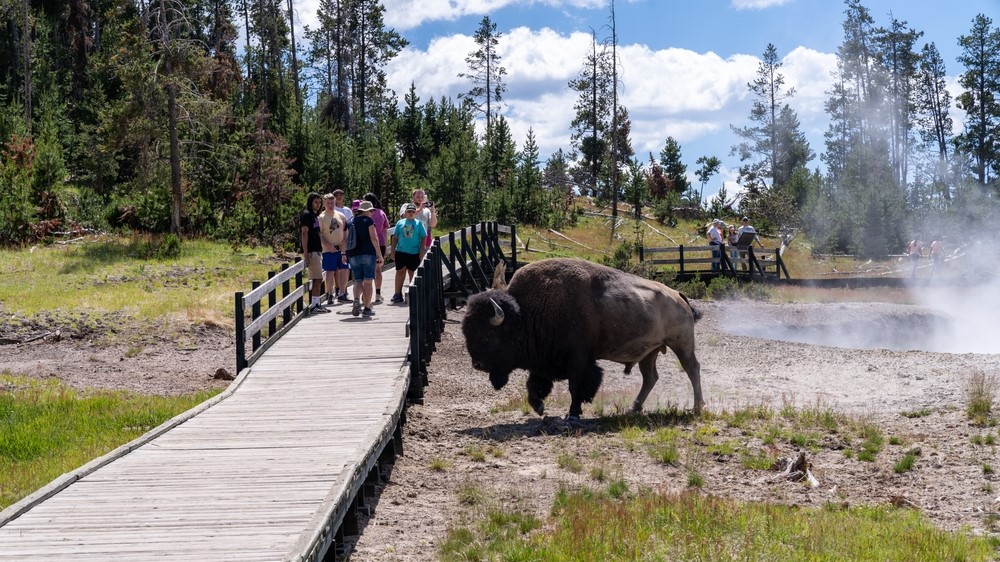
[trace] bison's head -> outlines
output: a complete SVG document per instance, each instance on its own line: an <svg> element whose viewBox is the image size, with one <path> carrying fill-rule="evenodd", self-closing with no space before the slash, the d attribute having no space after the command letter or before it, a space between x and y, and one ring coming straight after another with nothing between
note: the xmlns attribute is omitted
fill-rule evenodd
<svg viewBox="0 0 1000 562"><path fill-rule="evenodd" d="M497 391L506 384L510 373L517 365L519 347L516 343L521 335L520 308L514 298L504 290L490 290L470 297L462 324L462 328L466 341L466 346L475 369L489 373L491 382Z"/></svg>

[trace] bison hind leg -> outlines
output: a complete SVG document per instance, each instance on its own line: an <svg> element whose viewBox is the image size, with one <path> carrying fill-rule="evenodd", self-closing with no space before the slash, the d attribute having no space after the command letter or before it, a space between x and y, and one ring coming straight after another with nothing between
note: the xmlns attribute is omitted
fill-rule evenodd
<svg viewBox="0 0 1000 562"><path fill-rule="evenodd" d="M639 365L643 380L639 393L633 402L632 409L633 413L638 413L642 411L644 403L652 389L658 380L658 374L656 366L657 357L660 352L659 347L639 361Z"/></svg>
<svg viewBox="0 0 1000 562"><path fill-rule="evenodd" d="M571 397L571 404L569 413L567 417L569 419L579 418L582 413L582 403L587 402L592 402L602 382L603 376L603 371L592 357L587 364L570 376L569 381L569 389Z"/></svg>
<svg viewBox="0 0 1000 562"><path fill-rule="evenodd" d="M635 364L635 362L626 362L624 365L624 369L623 373L626 374L630 374L632 369Z"/></svg>

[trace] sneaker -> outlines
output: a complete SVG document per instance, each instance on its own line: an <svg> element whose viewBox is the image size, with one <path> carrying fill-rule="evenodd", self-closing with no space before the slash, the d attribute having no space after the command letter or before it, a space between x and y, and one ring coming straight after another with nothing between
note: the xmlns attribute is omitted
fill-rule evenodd
<svg viewBox="0 0 1000 562"><path fill-rule="evenodd" d="M355 300L353 304L352 311L352 315L356 317L361 313L361 310L362 306L360 301L359 300Z"/></svg>
<svg viewBox="0 0 1000 562"><path fill-rule="evenodd" d="M370 308L364 308L362 314L365 317L370 317L374 315L374 311Z"/></svg>
<svg viewBox="0 0 1000 562"><path fill-rule="evenodd" d="M327 297L326 301L326 305L332 305L334 302L334 297L332 294L328 294Z"/></svg>
<svg viewBox="0 0 1000 562"><path fill-rule="evenodd" d="M381 294L377 294L374 301L374 304L381 304L385 301L384 300Z"/></svg>
<svg viewBox="0 0 1000 562"><path fill-rule="evenodd" d="M402 303L404 299L402 295L400 294L394 294L391 298L391 303Z"/></svg>
<svg viewBox="0 0 1000 562"><path fill-rule="evenodd" d="M346 292L337 297L337 301L342 302L350 302L351 299L348 296Z"/></svg>
<svg viewBox="0 0 1000 562"><path fill-rule="evenodd" d="M315 304L308 309L310 314L322 313L326 313L331 312L320 304Z"/></svg>

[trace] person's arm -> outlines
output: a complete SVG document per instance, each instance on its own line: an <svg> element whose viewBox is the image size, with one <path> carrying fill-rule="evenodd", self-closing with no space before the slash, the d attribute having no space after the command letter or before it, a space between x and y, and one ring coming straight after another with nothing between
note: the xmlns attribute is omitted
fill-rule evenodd
<svg viewBox="0 0 1000 562"><path fill-rule="evenodd" d="M378 242L377 230L373 223L369 227L369 233L370 239L374 248L376 256L376 263L384 263L383 257L381 253L380 245Z"/></svg>
<svg viewBox="0 0 1000 562"><path fill-rule="evenodd" d="M429 208L430 212L430 217L428 223L431 228L435 228L438 221L436 211L436 207L433 206Z"/></svg>
<svg viewBox="0 0 1000 562"><path fill-rule="evenodd" d="M309 227L304 225L300 227L300 238L301 246L302 250L303 260L306 266L308 266L308 239Z"/></svg>
<svg viewBox="0 0 1000 562"><path fill-rule="evenodd" d="M422 262L427 250L428 249L426 245L425 240L428 235L427 232L420 221L417 221L418 228L416 233L418 237L419 243L418 258L418 262Z"/></svg>

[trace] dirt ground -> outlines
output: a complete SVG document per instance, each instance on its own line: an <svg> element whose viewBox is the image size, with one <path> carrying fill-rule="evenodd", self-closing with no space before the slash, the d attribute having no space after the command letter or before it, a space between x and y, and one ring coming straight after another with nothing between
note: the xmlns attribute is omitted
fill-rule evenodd
<svg viewBox="0 0 1000 562"><path fill-rule="evenodd" d="M559 382L547 402L547 418L521 411L525 373L516 371L503 391L493 391L486 374L472 370L460 329L462 310L449 312L445 333L432 359L424 403L408 407L403 451L350 553L350 561L435 561L448 529L472 523L486 508L524 509L545 519L559 487L600 489L621 478L631 490L679 491L686 488L692 470L703 477L702 493L743 500L771 501L804 506L898 503L921 510L937 527L996 533L1000 504L1000 486L990 468L1000 466L997 447L973 443L990 434L999 442L998 429L974 426L965 415L967 381L974 372L1000 378L1000 354L943 353L876 349L861 350L776 340L774 327L825 325L848 326L874 322L891 331L914 317L914 307L883 304L780 304L694 301L706 316L697 324L698 350L709 417L691 423L717 427L716 442L730 441L772 457L793 457L801 451L782 439L766 446L756 433L732 427L710 414L765 404L776 412L787 406L828 408L881 427L887 442L873 463L844 454L857 444L841 434L827 435L806 453L819 486L778 479L776 472L743 468L739 455L714 454L692 447L674 464L664 464L596 421L595 407L613 415L616 405L629 405L641 384L638 369L625 376L619 364L603 363L605 378L596 405L585 405L583 421L573 427L561 421L569 407L566 385ZM75 387L116 388L158 394L180 394L229 384L215 376L220 368L233 373L234 353L231 334L218 327L133 338L128 344L110 345L96 334L64 332L27 343L0 345L0 370L41 378L55 377ZM672 355L664 355L658 363L660 378L645 408L691 407L691 386ZM892 467L907 451L920 449L913 470L897 475ZM30 331L0 322L0 338L23 339Z"/></svg>

